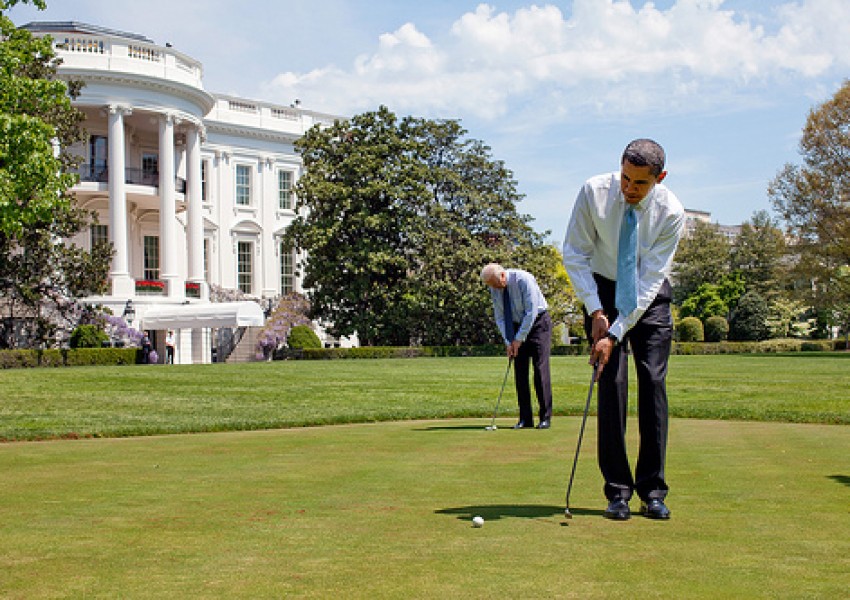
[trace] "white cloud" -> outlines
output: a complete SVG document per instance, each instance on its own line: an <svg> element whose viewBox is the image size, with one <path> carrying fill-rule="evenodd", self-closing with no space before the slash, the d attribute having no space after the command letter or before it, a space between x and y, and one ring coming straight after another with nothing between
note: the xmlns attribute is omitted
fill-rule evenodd
<svg viewBox="0 0 850 600"><path fill-rule="evenodd" d="M682 111L759 101L758 91L776 82L799 82L850 67L850 44L846 44L850 4L844 0L809 0L777 6L773 16L779 24L772 32L746 15L725 9L723 0L677 0L668 10L660 10L649 2L637 8L626 0L575 0L569 16L553 5L524 7L512 13L500 12L485 3L459 17L448 30L425 34L412 22L380 36L373 52L357 57L349 68L328 67L304 73L284 72L266 85L265 92L276 98L304 98L310 106L345 114L387 105L394 110L429 116L452 117L460 114L493 120L510 114L512 118L531 118L561 120L586 114L637 115L662 111Z"/></svg>

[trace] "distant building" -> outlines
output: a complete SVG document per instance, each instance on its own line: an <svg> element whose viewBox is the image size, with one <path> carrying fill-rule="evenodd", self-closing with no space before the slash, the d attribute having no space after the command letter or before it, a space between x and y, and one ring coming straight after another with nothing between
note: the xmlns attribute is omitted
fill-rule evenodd
<svg viewBox="0 0 850 600"><path fill-rule="evenodd" d="M166 329L177 333L177 363L204 363L212 361L215 329L262 325L262 300L303 289L295 268L297 254L282 242L282 235L296 215L293 188L304 168L293 144L314 124L332 124L336 116L300 108L211 93L203 88L201 63L166 44L163 48L144 36L75 22L33 22L22 27L37 35L51 35L62 63L58 75L86 83L74 105L86 114L87 144L74 150L85 157L78 184L73 190L79 205L99 214L99 223L73 241L84 248L108 239L116 250L106 296L84 299L110 307L116 315L128 314L137 328L151 330L158 346L162 346ZM210 284L244 293L260 302L209 303Z"/></svg>
<svg viewBox="0 0 850 600"><path fill-rule="evenodd" d="M706 211L702 211L691 209L686 209L685 237L690 236L699 222L711 224L711 213ZM717 231L724 235L731 243L740 235L741 229L741 225L725 225L715 224Z"/></svg>

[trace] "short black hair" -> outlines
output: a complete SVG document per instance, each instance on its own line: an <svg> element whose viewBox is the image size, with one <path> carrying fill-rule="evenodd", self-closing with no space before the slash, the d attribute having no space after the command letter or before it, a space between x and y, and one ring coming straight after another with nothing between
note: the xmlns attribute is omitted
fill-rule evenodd
<svg viewBox="0 0 850 600"><path fill-rule="evenodd" d="M627 161L636 166L649 166L653 176L658 177L664 170L666 159L664 149L656 142L650 139L641 138L634 140L627 145L622 155L621 164Z"/></svg>

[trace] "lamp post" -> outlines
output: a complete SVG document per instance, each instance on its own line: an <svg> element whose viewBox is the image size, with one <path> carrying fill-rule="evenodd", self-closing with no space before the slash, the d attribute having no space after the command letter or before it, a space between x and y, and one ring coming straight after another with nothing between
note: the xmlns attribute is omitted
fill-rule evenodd
<svg viewBox="0 0 850 600"><path fill-rule="evenodd" d="M124 311L122 316L127 323L132 326L132 323L135 317L136 312L131 299L128 299L125 305Z"/></svg>

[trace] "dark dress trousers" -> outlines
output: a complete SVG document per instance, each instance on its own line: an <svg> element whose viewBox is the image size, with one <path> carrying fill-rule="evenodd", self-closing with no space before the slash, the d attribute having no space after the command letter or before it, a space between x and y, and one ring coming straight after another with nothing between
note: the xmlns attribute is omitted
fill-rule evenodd
<svg viewBox="0 0 850 600"><path fill-rule="evenodd" d="M550 420L552 415L552 398L549 361L551 349L552 322L548 312L543 312L538 315L525 341L521 344L514 360L515 373L515 385L517 394L519 410L519 420L531 426L533 419L528 373L530 360L532 362L534 386L539 408L539 421ZM515 323L515 330L519 329L520 323Z"/></svg>
<svg viewBox="0 0 850 600"><path fill-rule="evenodd" d="M668 404L666 390L666 379L673 329L671 310L671 285L666 279L655 299L637 323L615 347L598 383L598 456L600 468L605 482L604 491L608 500L631 498L634 490L642 500L665 499L668 489L665 479L665 466L668 429ZM640 442L634 478L630 469L625 439L628 407L628 358L627 345L632 350L638 382L638 422ZM614 321L618 313L615 307L615 282L594 273L604 313L610 322ZM592 319L585 312L585 329L590 340Z"/></svg>

